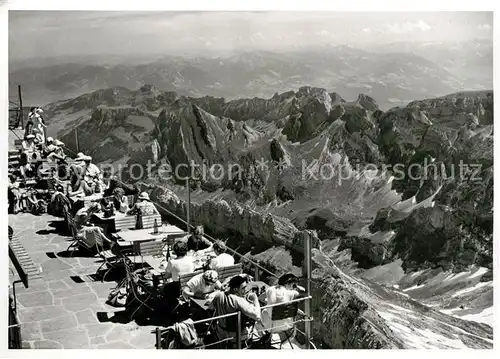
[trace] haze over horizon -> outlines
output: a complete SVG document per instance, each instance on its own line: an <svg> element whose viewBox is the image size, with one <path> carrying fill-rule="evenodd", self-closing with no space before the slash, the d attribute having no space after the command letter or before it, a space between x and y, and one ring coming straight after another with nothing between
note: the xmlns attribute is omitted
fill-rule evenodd
<svg viewBox="0 0 500 359"><path fill-rule="evenodd" d="M102 55L130 56L143 55L216 55L234 51L257 50L291 51L312 47L330 45L350 45L361 48L402 41L420 42L484 40L493 41L493 12L487 12L321 12L130 12L88 11L9 11L9 61L15 61L43 57L52 57Z"/></svg>

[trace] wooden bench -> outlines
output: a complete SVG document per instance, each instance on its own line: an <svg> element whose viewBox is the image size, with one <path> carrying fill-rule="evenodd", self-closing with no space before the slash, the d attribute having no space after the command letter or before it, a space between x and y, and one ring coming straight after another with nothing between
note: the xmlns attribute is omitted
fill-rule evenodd
<svg viewBox="0 0 500 359"><path fill-rule="evenodd" d="M129 216L125 216L115 219L115 231L135 229L136 223L136 215L131 215ZM143 228L153 228L155 220L156 218L158 226L162 226L162 220L160 214L156 215L143 216L142 220L143 222Z"/></svg>

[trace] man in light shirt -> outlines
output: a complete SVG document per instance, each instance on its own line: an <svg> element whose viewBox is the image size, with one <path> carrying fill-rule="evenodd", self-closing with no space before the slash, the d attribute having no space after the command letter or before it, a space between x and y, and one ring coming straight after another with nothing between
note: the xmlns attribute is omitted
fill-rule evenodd
<svg viewBox="0 0 500 359"><path fill-rule="evenodd" d="M227 292L217 292L214 296L210 304L210 308L214 310L214 316L220 316L241 311L242 315L242 327L241 336L242 342L246 340L250 334L245 323L248 319L257 321L260 321L260 314L261 310L258 298L256 294L247 290L248 276L237 275L230 279L228 286L229 288ZM237 322L236 316L232 316L219 319L215 328L215 333L218 341L228 338L236 338ZM235 340L233 339L230 344L235 345ZM228 343L224 343L224 346Z"/></svg>
<svg viewBox="0 0 500 359"><path fill-rule="evenodd" d="M194 298L207 298L210 294L216 290L222 289L222 284L218 279L218 275L216 271L208 270L203 273L196 275L187 282L185 287L183 291L184 296L187 298L193 297Z"/></svg>
<svg viewBox="0 0 500 359"><path fill-rule="evenodd" d="M298 279L296 276L291 273L287 273L280 277L277 285L270 287L266 290L266 298L267 296L266 304L269 305L288 302L293 300L299 297L301 293L299 291L304 292L303 288L297 285ZM272 315L273 307L262 310L262 319L261 323L264 329L272 333L279 333L294 328L293 318L287 318L285 319L272 321Z"/></svg>
<svg viewBox="0 0 500 359"><path fill-rule="evenodd" d="M211 259L209 266L210 269L217 270L226 267L234 265L235 262L234 257L226 253L227 248L223 241L218 240L214 243L213 247L216 257Z"/></svg>
<svg viewBox="0 0 500 359"><path fill-rule="evenodd" d="M176 242L173 247L173 250L176 255L176 259L170 259L166 267L165 273L167 277L171 277L173 281L179 283L179 276L185 274L193 273L195 271L194 258L191 256L187 256L188 251L185 243L181 242Z"/></svg>

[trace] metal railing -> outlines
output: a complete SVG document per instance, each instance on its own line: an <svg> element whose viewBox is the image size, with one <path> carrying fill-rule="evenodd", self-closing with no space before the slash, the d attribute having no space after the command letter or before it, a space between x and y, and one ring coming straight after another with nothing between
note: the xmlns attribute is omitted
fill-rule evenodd
<svg viewBox="0 0 500 359"><path fill-rule="evenodd" d="M237 326L236 337L230 337L211 343L200 345L193 348L196 349L201 349L237 339L236 340L236 349L242 349L241 328L242 315L241 311L240 311L199 320L194 322L191 324L196 325L214 321L220 319L237 316ZM312 296L305 296L307 297L298 298L290 301L272 304L261 307L261 311L271 308L295 303L304 302L306 303L312 299ZM156 349L162 349L162 335L168 332L173 327L162 329L158 327L154 330L156 337ZM314 345L304 332L297 329L300 333L304 335L306 347L308 350L311 346L316 349ZM303 322L306 323L310 322L314 319L311 317L306 317L306 318L293 321L287 324L294 324ZM283 325L275 326L276 327L265 328L266 331L283 327Z"/></svg>

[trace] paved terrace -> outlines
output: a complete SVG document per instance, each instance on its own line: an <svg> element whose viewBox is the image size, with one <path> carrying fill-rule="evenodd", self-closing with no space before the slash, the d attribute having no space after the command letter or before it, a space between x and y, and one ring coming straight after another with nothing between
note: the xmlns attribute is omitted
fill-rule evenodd
<svg viewBox="0 0 500 359"><path fill-rule="evenodd" d="M134 322L122 324L117 322L115 313L124 309L108 306L105 302L110 291L117 283L112 281L100 282L87 277L95 273L100 264L100 257L82 257L77 253L71 259L65 252L69 244L70 237L58 234L55 228L63 219L45 215L39 217L21 213L16 215L9 215L9 223L14 230L14 236L17 236L36 266L42 268L42 279L33 280L27 289L21 284L16 284L18 308L18 318L22 324L21 331L24 348L38 349L49 348L59 349L108 348L119 349L130 348L155 349L155 336L151 332L154 326L139 326ZM78 283L70 277L82 277L83 282ZM10 271L10 283L17 278Z"/></svg>

